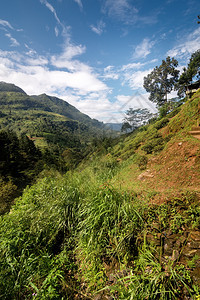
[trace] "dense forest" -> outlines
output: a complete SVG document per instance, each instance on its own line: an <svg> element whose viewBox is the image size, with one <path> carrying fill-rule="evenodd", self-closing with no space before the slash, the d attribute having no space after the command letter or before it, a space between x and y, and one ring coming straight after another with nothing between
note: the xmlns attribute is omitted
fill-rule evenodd
<svg viewBox="0 0 200 300"><path fill-rule="evenodd" d="M150 83L158 68L144 81L154 100L158 102L158 114L144 123L142 117L135 124L132 117L136 112L130 109L124 122L129 123L129 130L124 134L112 137L112 131L107 131L102 124L82 114L72 107L58 99L44 95L28 97L20 88L2 83L0 87L0 109L1 113L0 150L1 206L0 229L0 299L7 299L167 299L200 299L200 185L200 140L196 137L200 131L199 122L200 90L184 98L168 101L165 88L160 87L161 98ZM162 62L162 67L168 63L176 67L176 62L169 59ZM179 87L182 93L184 78L180 77ZM173 84L168 91L179 82L176 75ZM197 132L195 138L190 132Z"/></svg>

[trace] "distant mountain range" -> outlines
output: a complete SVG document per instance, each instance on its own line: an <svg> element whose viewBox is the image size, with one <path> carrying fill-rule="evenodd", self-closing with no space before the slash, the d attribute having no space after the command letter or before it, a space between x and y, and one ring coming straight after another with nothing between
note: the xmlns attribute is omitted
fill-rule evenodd
<svg viewBox="0 0 200 300"><path fill-rule="evenodd" d="M106 123L106 126L112 130L120 132L121 131L122 123Z"/></svg>
<svg viewBox="0 0 200 300"><path fill-rule="evenodd" d="M21 88L9 83L0 82L0 129L10 129L20 133L24 133L30 136L41 137L48 143L57 143L63 146L72 146L77 143L78 140L82 142L88 142L93 138L112 133L111 127L107 127L103 122L91 118L87 115L82 113L67 102L56 97L52 97L45 94L34 96L27 95Z"/></svg>

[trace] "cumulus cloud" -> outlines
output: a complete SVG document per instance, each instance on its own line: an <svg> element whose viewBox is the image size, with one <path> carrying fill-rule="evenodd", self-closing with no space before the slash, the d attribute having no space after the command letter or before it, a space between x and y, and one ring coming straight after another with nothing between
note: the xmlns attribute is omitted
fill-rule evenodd
<svg viewBox="0 0 200 300"><path fill-rule="evenodd" d="M99 35L101 35L104 31L104 29L106 25L102 20L98 22L97 25L98 26L92 25L90 26L91 30L95 33Z"/></svg>
<svg viewBox="0 0 200 300"><path fill-rule="evenodd" d="M147 58L145 57L151 53L151 51L150 51L152 47L153 47L155 43L149 39L147 38L145 38L142 42L141 44L137 45L137 46L134 51L133 56L133 58L138 58L136 59L143 58Z"/></svg>
<svg viewBox="0 0 200 300"><path fill-rule="evenodd" d="M152 70L153 69L148 69L150 70L145 70L143 71L139 70L135 72L125 72L124 77L124 83L128 83L129 86L132 90L140 88L143 88L143 83L144 77L148 75Z"/></svg>
<svg viewBox="0 0 200 300"><path fill-rule="evenodd" d="M81 45L74 45L67 39L63 48L63 52L61 54L57 55L51 57L51 63L55 66L59 68L66 68L71 69L73 70L77 64L76 60L75 62L71 60L75 58L74 57L82 55L86 51L86 47Z"/></svg>
<svg viewBox="0 0 200 300"><path fill-rule="evenodd" d="M189 58L192 53L196 51L200 48L200 28L198 28L195 30L187 36L184 37L184 40L180 41L179 42L176 46L167 52L167 55L178 58Z"/></svg>
<svg viewBox="0 0 200 300"><path fill-rule="evenodd" d="M82 112L87 114L91 117L106 122L121 122L124 117L124 112L131 107L148 107L148 100L146 103L147 96L136 94L132 96L119 95L112 103L109 99L109 94L112 92L104 82L99 79L100 76L94 72L93 68L76 60L73 60L74 56L72 53L82 53L83 49L70 46L72 47L66 56L69 60L68 63L72 65L73 69L69 70L62 67L57 67L51 68L52 57L44 57L38 54L27 46L27 53L19 53L15 51L0 51L0 81L4 81L13 83L22 88L27 94L40 94L45 93L65 100L76 107ZM128 83L132 88L142 85L142 79L145 74L137 71L129 74L126 79ZM114 74L115 67L110 65L104 69L104 74ZM59 54L62 58L63 53ZM59 57L56 57L58 62Z"/></svg>
<svg viewBox="0 0 200 300"><path fill-rule="evenodd" d="M104 82L99 79L99 75L94 72L93 68L73 58L85 52L85 47L78 45L75 46L68 42L61 54L56 56L44 57L38 54L27 46L28 52L22 53L11 51L0 51L0 80L13 83L21 87L29 94L37 94L44 93L56 95L61 98L66 90L70 90L77 96L83 96L90 95L90 93L100 93L103 91L108 92L108 88Z"/></svg>

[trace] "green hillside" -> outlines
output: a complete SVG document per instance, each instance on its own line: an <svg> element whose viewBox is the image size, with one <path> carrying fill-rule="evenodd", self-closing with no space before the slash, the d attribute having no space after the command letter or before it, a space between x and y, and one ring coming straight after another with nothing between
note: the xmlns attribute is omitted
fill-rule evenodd
<svg viewBox="0 0 200 300"><path fill-rule="evenodd" d="M1 81L0 84L0 92L17 92L21 93L26 94L22 89L18 87L13 84L7 83Z"/></svg>
<svg viewBox="0 0 200 300"><path fill-rule="evenodd" d="M15 131L18 133L24 133L30 136L43 137L47 143L52 143L57 144L62 147L73 147L77 145L77 141L84 143L89 141L93 138L103 135L106 131L108 132L102 123L82 113L74 107L65 101L62 100L55 97L51 97L44 94L37 96L29 96L26 94L19 88L13 85L0 82L0 128L5 129L10 129Z"/></svg>
<svg viewBox="0 0 200 300"><path fill-rule="evenodd" d="M5 299L119 299L129 300L158 299L166 300L187 299L200 300L200 185L200 141L189 133L200 117L200 90L181 106L164 117L150 122L131 133L119 137L113 141L105 139L95 142L76 168L63 175L57 172L42 173L36 183L26 189L21 197L17 198L10 211L0 218L0 298Z"/></svg>

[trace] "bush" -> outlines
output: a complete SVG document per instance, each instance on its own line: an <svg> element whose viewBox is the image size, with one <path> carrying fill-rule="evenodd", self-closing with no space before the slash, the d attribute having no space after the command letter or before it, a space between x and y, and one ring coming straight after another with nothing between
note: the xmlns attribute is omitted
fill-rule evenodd
<svg viewBox="0 0 200 300"><path fill-rule="evenodd" d="M145 145L142 146L142 150L143 150L148 154L150 154L154 152L158 152L162 150L164 147L164 141L162 137L154 139L153 139L149 141L146 142Z"/></svg>
<svg viewBox="0 0 200 300"><path fill-rule="evenodd" d="M137 160L137 163L140 170L142 170L146 169L148 161L148 158L147 157L143 155L144 156L139 156Z"/></svg>
<svg viewBox="0 0 200 300"><path fill-rule="evenodd" d="M155 123L154 127L158 130L164 127L169 123L169 119L165 117L166 118L163 118Z"/></svg>

